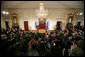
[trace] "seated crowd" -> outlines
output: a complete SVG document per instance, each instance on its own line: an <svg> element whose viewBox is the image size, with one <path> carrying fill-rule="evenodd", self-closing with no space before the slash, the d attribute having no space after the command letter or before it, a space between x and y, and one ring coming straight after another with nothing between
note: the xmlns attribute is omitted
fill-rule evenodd
<svg viewBox="0 0 85 57"><path fill-rule="evenodd" d="M59 30L55 30L49 33L48 32L44 33L39 33L35 32L35 33L30 32L26 32L20 29L14 28L9 28L11 29L6 29L5 31L4 28L1 32L1 55L4 56L84 56L84 32L83 30L79 30L75 28L74 29L68 28L70 29Z"/></svg>

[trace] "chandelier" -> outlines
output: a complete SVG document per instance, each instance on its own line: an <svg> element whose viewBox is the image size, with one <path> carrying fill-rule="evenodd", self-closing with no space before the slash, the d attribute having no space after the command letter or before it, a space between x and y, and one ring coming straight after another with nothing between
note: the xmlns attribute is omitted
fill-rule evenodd
<svg viewBox="0 0 85 57"><path fill-rule="evenodd" d="M46 18L48 14L48 10L46 9L44 9L44 2L43 4L41 1L40 6L38 10L37 8L35 12L37 17L41 19L42 19Z"/></svg>

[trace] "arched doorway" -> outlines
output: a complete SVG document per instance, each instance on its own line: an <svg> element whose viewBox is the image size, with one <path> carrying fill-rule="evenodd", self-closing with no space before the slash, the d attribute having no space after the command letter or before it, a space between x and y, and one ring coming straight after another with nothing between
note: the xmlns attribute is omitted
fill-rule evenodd
<svg viewBox="0 0 85 57"><path fill-rule="evenodd" d="M15 28L19 29L18 20L17 15L18 14L14 13L12 15L12 27Z"/></svg>
<svg viewBox="0 0 85 57"><path fill-rule="evenodd" d="M68 16L67 23L66 24L66 28L73 28L73 20L74 16L71 12Z"/></svg>

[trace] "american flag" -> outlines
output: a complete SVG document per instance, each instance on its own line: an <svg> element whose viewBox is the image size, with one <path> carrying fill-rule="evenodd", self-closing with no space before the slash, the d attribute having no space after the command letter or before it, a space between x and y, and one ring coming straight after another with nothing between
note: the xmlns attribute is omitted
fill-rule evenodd
<svg viewBox="0 0 85 57"><path fill-rule="evenodd" d="M47 22L47 27L49 30L49 22Z"/></svg>
<svg viewBox="0 0 85 57"><path fill-rule="evenodd" d="M37 22L35 22L35 27L37 30Z"/></svg>

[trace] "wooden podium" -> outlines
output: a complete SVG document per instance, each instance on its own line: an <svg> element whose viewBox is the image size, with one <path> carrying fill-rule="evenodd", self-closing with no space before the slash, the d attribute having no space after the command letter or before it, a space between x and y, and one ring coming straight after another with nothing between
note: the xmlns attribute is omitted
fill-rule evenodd
<svg viewBox="0 0 85 57"><path fill-rule="evenodd" d="M37 32L41 33L45 33L47 31L44 29L39 29L39 31Z"/></svg>

